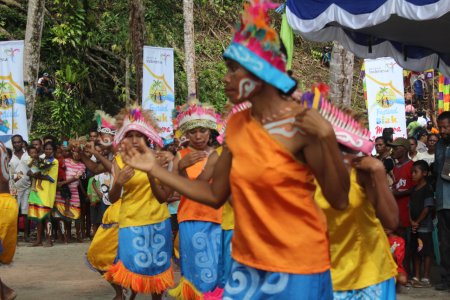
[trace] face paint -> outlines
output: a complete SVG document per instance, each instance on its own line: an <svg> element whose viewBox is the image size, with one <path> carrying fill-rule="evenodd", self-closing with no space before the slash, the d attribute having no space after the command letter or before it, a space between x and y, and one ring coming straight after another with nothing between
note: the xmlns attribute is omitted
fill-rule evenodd
<svg viewBox="0 0 450 300"><path fill-rule="evenodd" d="M180 147L183 143L188 142L189 142L189 138L188 140L187 137L183 135L184 136L181 136L179 140L179 144L178 147Z"/></svg>
<svg viewBox="0 0 450 300"><path fill-rule="evenodd" d="M126 300L127 300L131 299L132 293L131 289L124 287L122 287L123 291L123 298L121 299Z"/></svg>
<svg viewBox="0 0 450 300"><path fill-rule="evenodd" d="M65 233L65 225L64 221L61 220L59 221L62 235L66 234Z"/></svg>
<svg viewBox="0 0 450 300"><path fill-rule="evenodd" d="M104 145L105 146L111 146L113 144L113 140L109 137L101 137L100 140L100 144Z"/></svg>
<svg viewBox="0 0 450 300"><path fill-rule="evenodd" d="M5 182L9 181L10 178L9 173L8 152L7 154L6 148L2 142L0 142L0 146L1 170L1 179Z"/></svg>
<svg viewBox="0 0 450 300"><path fill-rule="evenodd" d="M47 225L47 235L50 236L52 235L52 226L51 222L48 222Z"/></svg>
<svg viewBox="0 0 450 300"><path fill-rule="evenodd" d="M255 92L255 91L261 84L247 77L240 79L239 86L238 95L236 96L236 100L246 100L252 96Z"/></svg>

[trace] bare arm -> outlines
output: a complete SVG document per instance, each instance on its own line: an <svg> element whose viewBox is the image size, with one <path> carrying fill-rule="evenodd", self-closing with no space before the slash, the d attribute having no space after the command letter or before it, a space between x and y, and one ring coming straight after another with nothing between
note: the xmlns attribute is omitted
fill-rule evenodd
<svg viewBox="0 0 450 300"><path fill-rule="evenodd" d="M31 168L33 164L34 163L36 158L34 158L30 161L31 162L26 165L30 168Z"/></svg>
<svg viewBox="0 0 450 300"><path fill-rule="evenodd" d="M190 199L205 205L218 209L224 204L230 194L230 187L229 176L231 168L232 156L231 152L225 147L218 161L213 173L213 182L211 183L188 179L175 174L168 171L159 166L153 153L146 147L144 142L140 139L140 148L144 149L143 153L138 152L126 139L124 142L122 156L126 164L130 166L148 173L152 176L157 178L163 183L169 187Z"/></svg>
<svg viewBox="0 0 450 300"><path fill-rule="evenodd" d="M430 207L428 206L424 208L418 218L418 219L414 222L418 224L425 219L425 218L428 214L430 209Z"/></svg>
<svg viewBox="0 0 450 300"><path fill-rule="evenodd" d="M399 216L398 207L394 197L387 183L385 169L381 161L372 157L366 157L353 160L353 165L358 171L357 177L363 184L368 199L374 208L377 216L380 220L384 228L394 230L398 227L399 221Z"/></svg>
<svg viewBox="0 0 450 300"><path fill-rule="evenodd" d="M322 189L323 195L333 208L337 210L344 210L348 205L348 195L350 188L350 180L349 176L342 176L342 174L349 174L343 162L333 128L330 123L323 118L317 110L309 109L305 109L296 115L296 119L294 126L298 127L308 134L308 141L303 149L304 156L307 163L311 168L318 182Z"/></svg>
<svg viewBox="0 0 450 300"><path fill-rule="evenodd" d="M111 170L111 168L107 169L103 164L103 163L98 164L90 159L90 158L86 156L86 154L82 151L76 151L79 153L81 160L85 165L87 170L88 170L95 175L97 175L106 172L110 172ZM112 168L112 164L111 162L111 166Z"/></svg>
<svg viewBox="0 0 450 300"><path fill-rule="evenodd" d="M395 198L400 198L405 196L409 196L411 194L412 190L413 189L409 189L404 191L398 191L397 189L393 189L393 191L392 192Z"/></svg>
<svg viewBox="0 0 450 300"><path fill-rule="evenodd" d="M208 158L205 166L203 170L197 178L196 180L204 181L209 182L213 176L213 172L216 164L219 158L219 155L215 150Z"/></svg>
<svg viewBox="0 0 450 300"><path fill-rule="evenodd" d="M116 170L120 170L118 173L117 178L114 179L114 182L112 187L109 192L109 200L112 204L116 202L120 199L122 190L124 184L131 179L134 175L135 174L134 169L129 166L126 166L122 169L120 169L117 163L118 162L114 162L114 167Z"/></svg>
<svg viewBox="0 0 450 300"><path fill-rule="evenodd" d="M103 197L103 195L98 189L96 184L96 180L94 179L92 183L92 186L98 197L101 198Z"/></svg>

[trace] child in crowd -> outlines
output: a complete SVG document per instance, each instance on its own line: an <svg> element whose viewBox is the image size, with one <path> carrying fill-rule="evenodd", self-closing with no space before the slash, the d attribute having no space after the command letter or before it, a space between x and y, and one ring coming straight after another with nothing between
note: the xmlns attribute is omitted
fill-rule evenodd
<svg viewBox="0 0 450 300"><path fill-rule="evenodd" d="M385 232L388 237L389 242L392 255L398 267L397 269L398 273L396 277L397 287L397 292L400 292L400 285L405 285L407 282L407 275L405 270L403 266L403 261L405 254L405 243L404 239L400 237L402 234L403 229L401 225L395 230L385 229Z"/></svg>
<svg viewBox="0 0 450 300"><path fill-rule="evenodd" d="M65 172L66 168L65 163L63 156L63 150L61 146L57 146L57 151L56 149L55 157L58 161L59 162L58 175L58 182L66 181L66 176ZM61 195L65 200L65 213L69 216L74 216L72 212L70 210L70 204L71 192L69 186L65 184L61 186Z"/></svg>
<svg viewBox="0 0 450 300"><path fill-rule="evenodd" d="M97 231L98 228L102 222L101 205L99 205L102 200L102 196L99 189L100 187L100 182L96 180L95 181L95 177L93 177L89 179L89 185L88 183L87 193L91 203L90 205L91 215L90 213L91 218L91 222L93 225L93 230L92 235L94 236Z"/></svg>
<svg viewBox="0 0 450 300"><path fill-rule="evenodd" d="M33 174L37 174L40 173L39 166L39 158L37 150L34 146L29 146L27 151L29 156L28 161L27 159L27 164ZM35 192L37 192L37 191L36 187L42 190L43 189L41 185L42 181L42 179L36 180L34 177L31 190Z"/></svg>
<svg viewBox="0 0 450 300"><path fill-rule="evenodd" d="M412 188L409 205L409 216L412 230L411 235L411 248L414 254L415 277L413 277L413 281L414 287L430 287L429 276L431 264L431 256L433 249L432 233L433 229L432 218L432 208L435 206L434 201L434 194L432 186L427 182L426 178L429 171L429 167L427 162L423 160L419 160L413 164L412 173L412 179L419 184ZM424 261L424 274L423 278L419 280L420 276L422 257Z"/></svg>

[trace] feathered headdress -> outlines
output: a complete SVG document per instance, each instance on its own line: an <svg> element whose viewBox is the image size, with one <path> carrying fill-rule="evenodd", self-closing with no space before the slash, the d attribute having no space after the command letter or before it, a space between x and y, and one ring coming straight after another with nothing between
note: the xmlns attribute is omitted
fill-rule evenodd
<svg viewBox="0 0 450 300"><path fill-rule="evenodd" d="M116 122L119 129L114 139L114 147L120 144L123 140L126 134L131 131L138 131L146 136L155 143L163 147L163 142L161 138L158 134L160 130L156 119L152 110L147 110L136 104L134 104L121 110L119 114L116 117Z"/></svg>
<svg viewBox="0 0 450 300"><path fill-rule="evenodd" d="M244 11L240 14L240 18L234 30L234 34L231 43L225 51L223 56L239 62L245 68L261 79L281 90L287 92L294 87L296 83L285 73L286 69L287 58L280 50L280 39L277 32L269 25L270 19L268 15L268 9L278 8L279 4L275 4L267 0L250 0L250 4L244 3Z"/></svg>
<svg viewBox="0 0 450 300"><path fill-rule="evenodd" d="M201 127L208 128L212 130L217 130L217 115L214 108L211 104L207 103L200 103L198 99L193 94L188 97L187 103L182 106L177 106L173 111L172 115L172 119L174 123L174 128L177 129L176 134L177 138L181 138L181 135L194 128Z"/></svg>
<svg viewBox="0 0 450 300"><path fill-rule="evenodd" d="M336 107L328 101L325 98L328 93L328 86L321 84L312 87L312 91L309 91L303 94L301 102L304 107L317 109L324 118L332 124L338 142L343 145L352 149L363 152L364 154L368 155L372 152L374 145L373 141L370 140L370 132L365 128L356 120L350 115Z"/></svg>
<svg viewBox="0 0 450 300"><path fill-rule="evenodd" d="M116 120L108 114L103 111L99 110L96 110L94 115L94 119L93 120L97 122L98 128L97 126L97 131L113 135L117 134L116 133Z"/></svg>
<svg viewBox="0 0 450 300"><path fill-rule="evenodd" d="M224 136L225 136L226 128L228 122L231 116L239 112L251 107L252 105L249 101L245 101L237 105L232 105L234 104L230 103L225 107L221 114L220 119L218 122L218 128L219 136L216 138L218 142L222 144Z"/></svg>

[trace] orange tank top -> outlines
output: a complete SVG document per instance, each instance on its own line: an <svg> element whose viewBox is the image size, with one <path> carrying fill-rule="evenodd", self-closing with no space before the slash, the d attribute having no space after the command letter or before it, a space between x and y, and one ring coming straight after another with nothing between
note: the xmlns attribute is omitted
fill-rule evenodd
<svg viewBox="0 0 450 300"><path fill-rule="evenodd" d="M300 163L273 137L258 123L250 116L250 108L231 117L226 130L227 145L233 156L230 180L235 216L235 227L232 242L232 257L237 261L255 268L273 272L282 272L296 274L311 274L320 273L330 269L329 245L325 225L326 220L324 214L313 198L315 191L314 177L310 168Z"/></svg>
<svg viewBox="0 0 450 300"><path fill-rule="evenodd" d="M186 221L203 221L216 223L220 224L222 221L222 208L216 210L210 207L193 201L183 196L181 196L177 214L179 223ZM195 180L199 176L202 171L205 161L203 160L190 167L186 169L188 176L191 180ZM189 148L186 148L178 152L182 158L189 153L196 151Z"/></svg>

